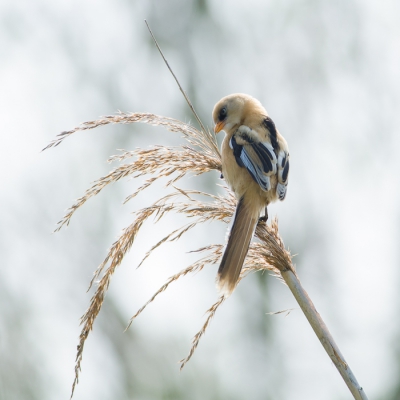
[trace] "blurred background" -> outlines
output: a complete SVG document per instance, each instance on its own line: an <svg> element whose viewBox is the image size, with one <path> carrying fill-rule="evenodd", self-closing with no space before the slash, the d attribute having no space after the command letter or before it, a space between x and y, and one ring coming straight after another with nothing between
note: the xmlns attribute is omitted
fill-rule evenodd
<svg viewBox="0 0 400 400"><path fill-rule="evenodd" d="M141 180L126 180L110 186L76 213L69 228L51 234L64 211L98 178L114 167L105 161L119 149L181 143L179 135L146 126L112 126L74 135L57 148L41 153L41 149L60 132L97 117L121 111L150 112L192 122L193 116L152 42L143 20L148 19L169 61L206 125L212 127L211 110L220 98L235 91L251 94L262 102L289 144L291 155L290 183L286 200L271 207L270 216L278 215L281 234L293 254L301 280L359 381L371 399L400 399L400 301L399 288L400 184L400 158L396 152L400 147L400 5L397 1L262 0L232 1L188 0L184 1L72 0L3 0L0 4L0 113L1 117L0 196L0 399L68 399L73 378L79 323L93 292L85 293L91 276L122 229L133 220L132 212L149 204L166 192L162 182L122 207L123 199L140 185ZM211 243L224 243L227 227L221 223L200 226L181 240L158 249L140 269L135 269L145 252L165 234L185 221L172 215L159 224L148 223L112 280L104 305L85 346L80 380L73 399L278 399L351 399L350 393L286 287L267 274L253 274L244 280L226 303L218 311L191 361L180 372L178 361L188 354L192 338L203 324L205 311L216 301L215 277L217 266L211 266L172 285L123 333L130 317L170 276L197 259L186 252ZM218 193L220 182L217 171L204 176L187 178L178 185ZM266 314L294 307L289 316Z"/></svg>

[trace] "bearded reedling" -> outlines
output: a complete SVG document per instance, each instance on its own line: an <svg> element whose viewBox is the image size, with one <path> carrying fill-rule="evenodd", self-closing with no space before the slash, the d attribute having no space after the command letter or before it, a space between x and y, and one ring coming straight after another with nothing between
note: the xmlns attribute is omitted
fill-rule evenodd
<svg viewBox="0 0 400 400"><path fill-rule="evenodd" d="M262 220L267 221L268 217L267 207L269 203L279 200L284 200L287 190L289 167L289 153L286 141L279 132L264 108L258 100L246 94L232 94L221 99L215 106L212 114L216 133L224 130L226 134L222 144L222 175L234 193L238 201L233 223L226 248L218 272L218 287L224 294L231 294L236 285L253 235L260 216L263 212Z"/></svg>

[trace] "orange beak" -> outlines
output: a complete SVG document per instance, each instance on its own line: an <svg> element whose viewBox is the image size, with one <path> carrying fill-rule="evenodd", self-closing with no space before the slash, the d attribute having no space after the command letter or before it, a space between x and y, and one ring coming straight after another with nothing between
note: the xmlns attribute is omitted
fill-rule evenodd
<svg viewBox="0 0 400 400"><path fill-rule="evenodd" d="M225 122L223 121L218 122L215 126L214 129L215 134L216 133L219 133L222 129L223 131L224 125L225 127Z"/></svg>

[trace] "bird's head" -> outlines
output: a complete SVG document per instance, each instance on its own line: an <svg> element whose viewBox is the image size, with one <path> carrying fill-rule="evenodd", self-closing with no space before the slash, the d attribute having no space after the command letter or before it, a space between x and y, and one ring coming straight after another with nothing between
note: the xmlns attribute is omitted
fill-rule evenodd
<svg viewBox="0 0 400 400"><path fill-rule="evenodd" d="M222 130L227 132L242 125L244 119L251 111L258 109L263 109L262 105L254 98L248 95L238 93L240 94L231 94L221 99L215 106L212 113L213 119L215 125L214 130L216 134Z"/></svg>

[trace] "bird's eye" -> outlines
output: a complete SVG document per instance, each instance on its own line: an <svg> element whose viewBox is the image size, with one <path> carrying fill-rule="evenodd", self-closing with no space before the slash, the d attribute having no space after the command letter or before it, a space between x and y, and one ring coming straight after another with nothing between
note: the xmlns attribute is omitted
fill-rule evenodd
<svg viewBox="0 0 400 400"><path fill-rule="evenodd" d="M227 110L226 106L222 108L219 113L218 117L220 121L222 121L226 118L227 114Z"/></svg>

